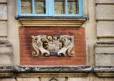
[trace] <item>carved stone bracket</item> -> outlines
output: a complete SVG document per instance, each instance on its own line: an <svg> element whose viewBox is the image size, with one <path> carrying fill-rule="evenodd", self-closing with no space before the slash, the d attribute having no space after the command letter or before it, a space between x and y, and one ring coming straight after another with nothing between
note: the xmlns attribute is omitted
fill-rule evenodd
<svg viewBox="0 0 114 81"><path fill-rule="evenodd" d="M66 35L55 36L43 35L38 35L36 36L32 36L32 45L34 49L34 51L32 53L33 56L40 56L38 55L45 56L74 56L75 52L73 51L72 50L74 43L74 36Z"/></svg>

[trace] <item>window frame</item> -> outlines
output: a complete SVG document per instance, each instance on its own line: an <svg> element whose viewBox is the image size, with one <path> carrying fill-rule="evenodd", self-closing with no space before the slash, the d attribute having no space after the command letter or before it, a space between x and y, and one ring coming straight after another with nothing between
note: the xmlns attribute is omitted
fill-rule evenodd
<svg viewBox="0 0 114 81"><path fill-rule="evenodd" d="M29 16L34 17L43 17L47 16L52 17L62 17L60 16L66 17L64 16L69 17L84 17L84 12L83 14L84 10L83 12L84 8L83 0L79 0L79 14L54 14L54 0L46 0L46 13L44 14L35 14L35 10L34 3L35 0L32 0L32 13L30 14L25 14L21 13L21 0L18 0L17 3L18 7L17 11L18 9L18 16L28 17L26 16L31 17ZM67 0L64 1L67 2ZM66 5L65 7L67 7ZM51 5L50 6L50 4L51 4Z"/></svg>

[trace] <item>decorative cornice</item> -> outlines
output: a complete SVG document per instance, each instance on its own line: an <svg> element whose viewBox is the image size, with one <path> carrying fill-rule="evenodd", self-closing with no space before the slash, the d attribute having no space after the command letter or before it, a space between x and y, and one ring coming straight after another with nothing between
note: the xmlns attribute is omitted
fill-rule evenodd
<svg viewBox="0 0 114 81"><path fill-rule="evenodd" d="M79 27L87 20L85 17L79 18L77 18L73 17L75 18L71 17L66 18L68 17L50 17L52 18L48 17L42 17L44 18L39 17L35 17L37 18L33 17L19 17L16 19L18 19L22 26L64 26L62 27L66 26L73 27L71 26L75 27Z"/></svg>

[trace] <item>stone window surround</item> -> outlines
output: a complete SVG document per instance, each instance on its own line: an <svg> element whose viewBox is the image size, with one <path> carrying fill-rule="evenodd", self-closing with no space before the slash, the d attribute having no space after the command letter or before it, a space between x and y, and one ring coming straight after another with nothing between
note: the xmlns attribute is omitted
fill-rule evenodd
<svg viewBox="0 0 114 81"><path fill-rule="evenodd" d="M20 22L21 26L26 26L24 27L31 26L42 26L40 27L45 26L55 26L53 27L58 26L65 27L65 26L80 27L84 24L84 22L88 20L87 16L86 18L87 15L86 15L88 12L87 8L86 10L87 5L87 1L84 0L83 3L84 8L83 11L83 16L24 16L18 15L17 14L16 19ZM32 22L31 24L29 23ZM62 24L57 24L60 23Z"/></svg>

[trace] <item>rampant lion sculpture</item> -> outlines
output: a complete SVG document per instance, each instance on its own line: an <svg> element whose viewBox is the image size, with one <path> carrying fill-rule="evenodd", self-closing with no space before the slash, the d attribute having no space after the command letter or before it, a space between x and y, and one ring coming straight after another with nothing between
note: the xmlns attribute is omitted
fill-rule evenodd
<svg viewBox="0 0 114 81"><path fill-rule="evenodd" d="M63 48L57 53L58 56L62 56L62 55L66 56L67 53L69 57L70 56L74 56L75 53L70 51L72 50L74 43L74 36L65 35L61 35L63 36L60 36L60 40L61 40L63 44Z"/></svg>
<svg viewBox="0 0 114 81"><path fill-rule="evenodd" d="M45 56L50 56L50 52L48 50L44 49L43 44L44 43L40 40L46 40L46 39L45 35L39 35L37 36L32 36L32 45L35 51L33 52L32 53L33 56L39 56L40 54L40 53Z"/></svg>

